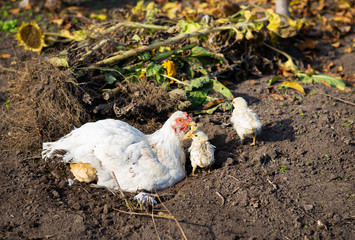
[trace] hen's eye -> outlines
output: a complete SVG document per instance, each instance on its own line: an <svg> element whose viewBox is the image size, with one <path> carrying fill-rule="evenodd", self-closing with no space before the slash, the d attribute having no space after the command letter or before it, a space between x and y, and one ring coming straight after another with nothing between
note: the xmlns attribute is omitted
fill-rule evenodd
<svg viewBox="0 0 355 240"><path fill-rule="evenodd" d="M180 118L179 117L178 122L182 122L182 119Z"/></svg>

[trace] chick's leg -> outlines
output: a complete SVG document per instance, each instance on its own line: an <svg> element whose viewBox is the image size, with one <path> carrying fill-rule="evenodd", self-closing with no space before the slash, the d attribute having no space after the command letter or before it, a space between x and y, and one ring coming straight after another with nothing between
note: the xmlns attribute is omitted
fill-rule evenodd
<svg viewBox="0 0 355 240"><path fill-rule="evenodd" d="M198 166L193 166L193 170L191 174L191 176L198 176L194 173L197 167Z"/></svg>
<svg viewBox="0 0 355 240"><path fill-rule="evenodd" d="M253 142L249 145L253 146L257 143L255 143L256 139L256 135L253 135Z"/></svg>

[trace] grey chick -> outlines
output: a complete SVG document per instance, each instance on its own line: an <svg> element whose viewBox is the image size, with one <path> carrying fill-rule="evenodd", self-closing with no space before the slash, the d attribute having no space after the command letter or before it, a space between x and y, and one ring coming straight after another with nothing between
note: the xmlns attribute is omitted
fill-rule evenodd
<svg viewBox="0 0 355 240"><path fill-rule="evenodd" d="M241 144L243 144L244 138L249 136L253 138L253 142L249 145L255 145L255 139L257 134L260 134L262 126L256 113L248 107L247 103L242 97L238 97L234 99L233 99L232 103L234 107L234 109L231 117L231 121L235 130L237 131L237 133L241 140Z"/></svg>

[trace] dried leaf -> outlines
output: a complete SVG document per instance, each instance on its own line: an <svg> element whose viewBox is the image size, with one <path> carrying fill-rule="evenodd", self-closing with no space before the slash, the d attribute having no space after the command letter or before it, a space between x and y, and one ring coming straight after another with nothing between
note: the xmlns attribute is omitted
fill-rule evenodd
<svg viewBox="0 0 355 240"><path fill-rule="evenodd" d="M6 54L0 54L0 58L5 59L7 59L11 57L11 55L9 54L4 53Z"/></svg>
<svg viewBox="0 0 355 240"><path fill-rule="evenodd" d="M268 95L278 101L283 101L284 99L285 98L281 95L277 94L270 94Z"/></svg>
<svg viewBox="0 0 355 240"><path fill-rule="evenodd" d="M297 82L293 81L285 81L279 86L283 86L292 88L304 94L305 96L306 94L303 87Z"/></svg>
<svg viewBox="0 0 355 240"><path fill-rule="evenodd" d="M351 53L352 52L352 48L350 47L346 49L343 51L346 53Z"/></svg>
<svg viewBox="0 0 355 240"><path fill-rule="evenodd" d="M92 19L101 20L101 21L106 19L108 17L104 14L99 14L91 13L89 17Z"/></svg>
<svg viewBox="0 0 355 240"><path fill-rule="evenodd" d="M340 41L338 41L332 44L331 45L336 48L338 48L340 45Z"/></svg>
<svg viewBox="0 0 355 240"><path fill-rule="evenodd" d="M317 45L318 43L319 42L311 39L306 39L306 40L302 42L302 43L297 46L301 51L304 51L306 49L314 49Z"/></svg>
<svg viewBox="0 0 355 240"><path fill-rule="evenodd" d="M11 9L7 11L12 14L16 14L20 12L21 9L19 8L13 8L15 9Z"/></svg>
<svg viewBox="0 0 355 240"><path fill-rule="evenodd" d="M212 101L211 101L207 103L204 105L203 104L203 109L205 110L213 107L216 106L225 101L224 99L217 99Z"/></svg>
<svg viewBox="0 0 355 240"><path fill-rule="evenodd" d="M334 21L340 22L344 23L348 23L351 24L352 20L350 18L343 16L336 16L331 19Z"/></svg>

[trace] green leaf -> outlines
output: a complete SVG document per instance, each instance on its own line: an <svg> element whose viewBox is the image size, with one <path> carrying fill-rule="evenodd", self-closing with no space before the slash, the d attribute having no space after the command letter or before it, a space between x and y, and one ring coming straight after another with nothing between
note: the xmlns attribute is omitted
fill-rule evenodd
<svg viewBox="0 0 355 240"><path fill-rule="evenodd" d="M190 79L191 79L195 78L195 74L196 75L194 70L192 66L188 63L184 65L184 72L186 72L189 78Z"/></svg>
<svg viewBox="0 0 355 240"><path fill-rule="evenodd" d="M303 73L299 73L296 75L300 78L301 82L308 83L325 83L331 85L329 86L335 87L341 90L345 90L346 85L345 84L341 79L337 78L324 74L318 73L320 74L315 74L310 76L306 74Z"/></svg>
<svg viewBox="0 0 355 240"><path fill-rule="evenodd" d="M222 54L218 54L211 52L204 48L197 46L193 48L192 47L190 56L193 57L207 57L212 58L217 60L222 64L226 63L225 62Z"/></svg>
<svg viewBox="0 0 355 240"><path fill-rule="evenodd" d="M152 62L150 62L147 67L146 73L147 77L151 77L156 75L159 74L160 71L163 70L163 66L158 64L156 64Z"/></svg>
<svg viewBox="0 0 355 240"><path fill-rule="evenodd" d="M208 90L209 89L201 89L199 90L191 91L187 92L187 96L190 102L192 103L191 108L195 108L202 104L205 100L207 96Z"/></svg>
<svg viewBox="0 0 355 240"><path fill-rule="evenodd" d="M110 73L106 73L105 76L106 80L108 84L112 84L118 80Z"/></svg>
<svg viewBox="0 0 355 240"><path fill-rule="evenodd" d="M148 61L152 56L150 52L144 52L138 55L138 57L139 59L144 61Z"/></svg>
<svg viewBox="0 0 355 240"><path fill-rule="evenodd" d="M269 85L269 86L278 81L282 79L283 78L279 76L275 76L273 77L269 80L267 81L267 85Z"/></svg>
<svg viewBox="0 0 355 240"><path fill-rule="evenodd" d="M208 75L208 73L205 69L205 67L213 64L213 61L210 60L212 59L208 59L208 61L203 61L203 59L202 58L192 57L185 57L185 60L187 60L190 66L193 71L198 73L198 72L204 75Z"/></svg>
<svg viewBox="0 0 355 240"><path fill-rule="evenodd" d="M202 77L194 79L193 79L187 82L189 84L185 86L184 85L185 90L190 91L194 88L200 88L207 84L211 82L211 80L207 77Z"/></svg>
<svg viewBox="0 0 355 240"><path fill-rule="evenodd" d="M230 90L217 80L211 80L212 82L213 90L222 94L227 98L229 99L233 99L233 95Z"/></svg>
<svg viewBox="0 0 355 240"><path fill-rule="evenodd" d="M199 23L191 21L187 21L181 20L180 19L179 24L181 28L181 32L184 33L190 33L198 31L201 27L201 25Z"/></svg>
<svg viewBox="0 0 355 240"><path fill-rule="evenodd" d="M163 83L165 78L159 74L156 74L155 76L155 80L159 83Z"/></svg>

